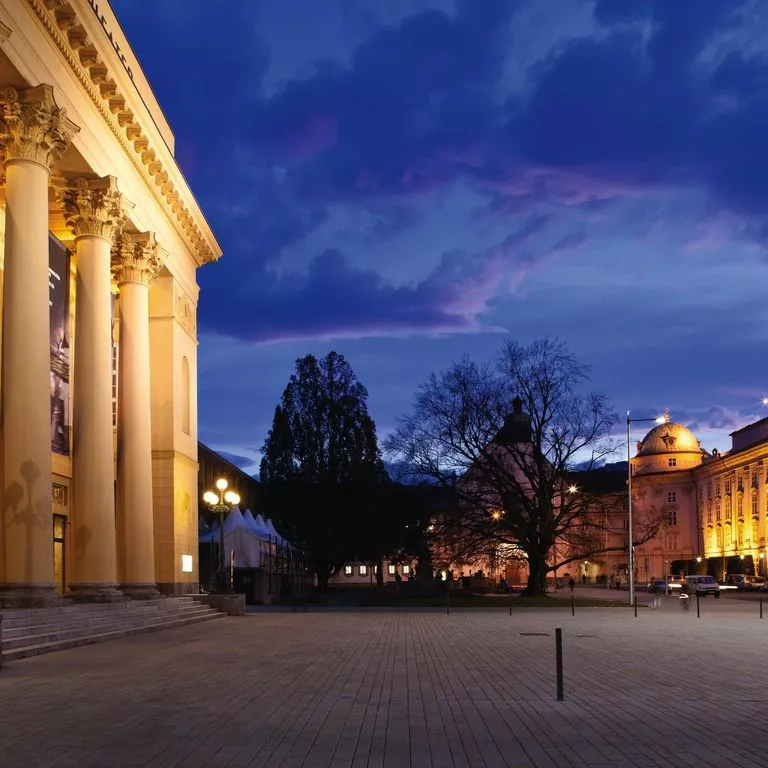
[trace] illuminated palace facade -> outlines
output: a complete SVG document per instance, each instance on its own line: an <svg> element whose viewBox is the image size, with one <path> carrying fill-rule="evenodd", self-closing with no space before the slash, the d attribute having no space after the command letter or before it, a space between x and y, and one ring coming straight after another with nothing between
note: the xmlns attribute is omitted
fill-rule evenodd
<svg viewBox="0 0 768 768"><path fill-rule="evenodd" d="M220 250L174 159L174 137L107 0L5 0L0 6L0 148L3 160L0 220L2 349L0 383L0 607L56 605L63 593L82 601L107 601L197 591L197 268L220 257Z"/></svg>
<svg viewBox="0 0 768 768"><path fill-rule="evenodd" d="M635 548L637 582L683 572L707 572L719 579L730 573L748 573L765 575L768 558L768 421L767 417L733 432L731 449L724 453L705 451L689 429L669 421L653 428L637 446L636 455L632 458L633 488L633 512L637 521L636 536L644 525L661 522L655 537ZM599 575L620 575L626 578L627 552L609 552L579 566L579 572L591 579ZM611 524L609 546L616 546L627 540L626 499Z"/></svg>

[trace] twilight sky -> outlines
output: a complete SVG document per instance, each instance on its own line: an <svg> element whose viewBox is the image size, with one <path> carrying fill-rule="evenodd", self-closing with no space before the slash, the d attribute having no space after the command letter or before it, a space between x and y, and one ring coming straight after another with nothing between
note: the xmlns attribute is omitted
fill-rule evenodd
<svg viewBox="0 0 768 768"><path fill-rule="evenodd" d="M768 4L759 0L230 0L154 0L152 13L134 0L111 1L176 135L178 159L225 252L220 262L200 269L200 439L253 472L275 408L298 356L335 349L345 355L370 393L369 408L383 440L427 376L468 352L477 359L493 358L505 336L525 343L544 334L559 336L592 368L592 385L608 393L617 411L645 418L670 407L672 418L693 428L707 449L729 447L728 432L766 414L759 401L768 391L768 300Z"/></svg>

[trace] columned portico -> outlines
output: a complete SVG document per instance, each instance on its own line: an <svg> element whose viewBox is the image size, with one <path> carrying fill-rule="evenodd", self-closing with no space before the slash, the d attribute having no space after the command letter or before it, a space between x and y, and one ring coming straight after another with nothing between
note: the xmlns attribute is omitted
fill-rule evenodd
<svg viewBox="0 0 768 768"><path fill-rule="evenodd" d="M122 593L137 599L157 596L154 556L152 450L150 399L149 286L161 267L161 253L153 233L123 234L116 244L113 261L113 270L119 293L119 331L120 359L118 392L117 498L119 583Z"/></svg>
<svg viewBox="0 0 768 768"><path fill-rule="evenodd" d="M125 599L117 589L117 568L115 514L115 476L113 454L112 387L111 251L115 238L124 224L125 204L113 176L93 180L77 179L61 193L68 225L75 236L77 267L76 355L74 360L73 463L73 530L76 543L70 591L74 599L101 602Z"/></svg>
<svg viewBox="0 0 768 768"><path fill-rule="evenodd" d="M48 183L52 165L60 158L78 129L55 103L52 88L46 84L24 90L6 89L0 93L2 108L2 133L5 173L6 210L2 350L2 406L0 420L3 438L2 481L2 572L0 576L0 605L46 605L58 601L53 581L50 388L50 348L48 262Z"/></svg>
<svg viewBox="0 0 768 768"><path fill-rule="evenodd" d="M0 1L0 608L43 606L65 600L114 600L198 591L197 470L197 269L221 257L221 250L175 159L175 138L108 1ZM119 337L115 340L113 306L119 314Z"/></svg>

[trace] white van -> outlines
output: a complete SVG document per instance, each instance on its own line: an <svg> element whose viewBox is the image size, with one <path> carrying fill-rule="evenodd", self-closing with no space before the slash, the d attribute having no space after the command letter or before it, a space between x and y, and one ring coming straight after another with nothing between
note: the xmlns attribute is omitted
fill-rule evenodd
<svg viewBox="0 0 768 768"><path fill-rule="evenodd" d="M712 576L694 575L684 577L683 590L689 595L697 595L702 596L713 595L718 599L720 596L720 586Z"/></svg>

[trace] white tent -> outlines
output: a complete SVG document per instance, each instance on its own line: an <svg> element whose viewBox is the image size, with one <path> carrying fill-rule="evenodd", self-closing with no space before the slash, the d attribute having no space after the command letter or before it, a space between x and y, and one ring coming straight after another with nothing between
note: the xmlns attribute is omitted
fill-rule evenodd
<svg viewBox="0 0 768 768"><path fill-rule="evenodd" d="M261 515L254 519L250 509L244 515L238 507L233 507L224 521L224 551L228 553L234 550L236 567L253 568L262 567L264 559L268 554L270 549L270 538L275 539L278 535L270 521L265 524ZM218 526L213 530L200 536L199 541L204 544L219 543L220 539L220 533Z"/></svg>
<svg viewBox="0 0 768 768"><path fill-rule="evenodd" d="M271 519L267 519L265 525L269 535L275 538L278 543L283 544L285 543L282 538L276 530L273 523L272 523Z"/></svg>
<svg viewBox="0 0 768 768"><path fill-rule="evenodd" d="M265 525L262 516L260 515L255 519L250 509L248 509L243 516L246 526L260 536L264 537L268 537L270 534Z"/></svg>

